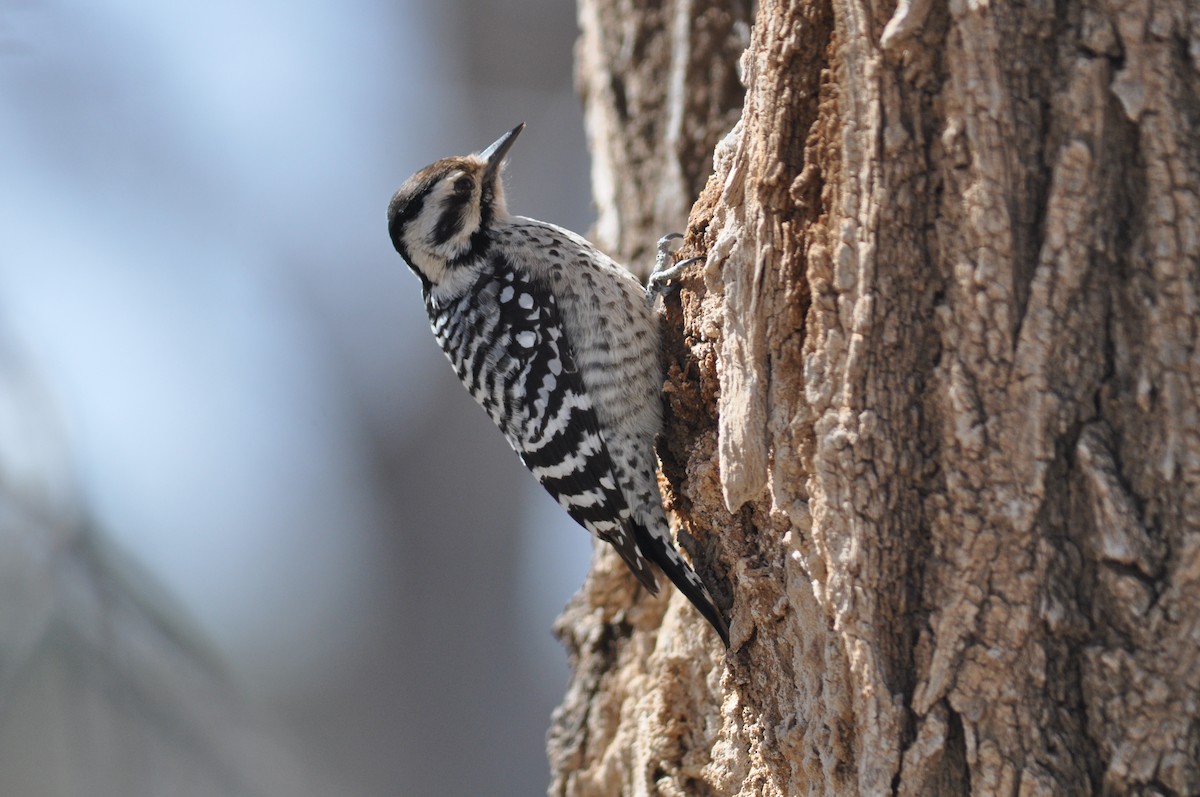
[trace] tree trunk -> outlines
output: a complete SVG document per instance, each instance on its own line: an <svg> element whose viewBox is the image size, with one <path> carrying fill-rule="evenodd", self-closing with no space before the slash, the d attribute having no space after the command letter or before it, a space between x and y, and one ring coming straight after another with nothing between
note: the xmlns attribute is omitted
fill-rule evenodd
<svg viewBox="0 0 1200 797"><path fill-rule="evenodd" d="M558 624L575 672L550 734L553 795L1200 794L1200 409L1200 7L1190 0L948 4L903 0L899 4L760 2L745 58L740 122L716 145L715 170L691 210L685 254L707 256L666 299L668 428L660 447L664 492L683 546L732 619L729 654L680 594L648 597L606 552ZM580 71L593 147L600 242L628 263L644 255L704 177L702 148L721 136L739 96L725 84L747 9L676 0L643 10L615 0L581 0Z"/></svg>

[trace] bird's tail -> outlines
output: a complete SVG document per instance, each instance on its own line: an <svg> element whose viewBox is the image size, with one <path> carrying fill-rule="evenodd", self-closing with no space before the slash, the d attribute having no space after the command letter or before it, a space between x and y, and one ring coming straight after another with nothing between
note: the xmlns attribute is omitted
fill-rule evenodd
<svg viewBox="0 0 1200 797"><path fill-rule="evenodd" d="M709 622L717 632L727 649L729 646L729 632L726 620L709 592L693 569L685 562L677 551L664 538L651 534L642 524L634 524L638 546L646 557L654 561L665 574Z"/></svg>
<svg viewBox="0 0 1200 797"><path fill-rule="evenodd" d="M615 533L604 531L595 532L598 538L611 544L631 571L652 595L657 595L659 588L651 568L648 559L641 554L641 538L646 533L644 529L631 523L626 523Z"/></svg>

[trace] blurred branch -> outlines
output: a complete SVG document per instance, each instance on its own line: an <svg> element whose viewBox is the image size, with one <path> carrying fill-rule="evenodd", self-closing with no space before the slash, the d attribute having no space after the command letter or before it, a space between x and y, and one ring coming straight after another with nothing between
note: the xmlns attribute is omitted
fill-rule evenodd
<svg viewBox="0 0 1200 797"><path fill-rule="evenodd" d="M327 794L284 749L241 699L173 603L89 525L76 495L63 439L34 375L0 340L0 794L106 797L156 797L164 794L262 797Z"/></svg>

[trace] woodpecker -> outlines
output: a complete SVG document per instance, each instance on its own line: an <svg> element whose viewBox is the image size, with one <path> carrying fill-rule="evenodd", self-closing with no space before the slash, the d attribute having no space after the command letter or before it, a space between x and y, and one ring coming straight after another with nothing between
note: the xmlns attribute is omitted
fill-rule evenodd
<svg viewBox="0 0 1200 797"><path fill-rule="evenodd" d="M480 404L539 482L580 525L615 549L642 585L655 595L659 587L649 562L656 564L711 624L728 648L728 626L706 586L674 547L657 483L653 441L663 428L659 320L636 278L581 237L555 225L507 213L500 167L525 124L520 124L478 154L441 159L417 172L393 195L387 211L392 244L418 278L434 336L469 393Z"/></svg>

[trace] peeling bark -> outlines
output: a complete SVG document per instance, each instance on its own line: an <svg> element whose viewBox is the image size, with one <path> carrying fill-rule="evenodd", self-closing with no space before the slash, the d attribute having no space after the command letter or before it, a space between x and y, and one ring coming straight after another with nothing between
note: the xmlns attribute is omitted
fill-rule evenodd
<svg viewBox="0 0 1200 797"><path fill-rule="evenodd" d="M737 60L748 43L752 1L673 0L647 6L627 0L604 0L579 3L581 35L576 50L578 88L583 98L588 139L593 161L592 180L598 215L593 237L599 246L644 278L652 265L656 241L667 232L682 231L691 204L710 174L713 146L737 121L744 92L737 73Z"/></svg>
<svg viewBox="0 0 1200 797"><path fill-rule="evenodd" d="M666 300L668 428L660 449L664 490L683 547L729 610L733 646L727 655L681 595L645 596L605 553L558 624L576 673L551 730L552 795L1200 794L1200 165L1200 10L1185 0L962 4L760 3L743 63L745 94L732 118L724 105L733 95L713 83L738 43L738 24L712 25L719 11L696 2L635 9L607 0L581 0L580 71L596 162L601 241L631 263L673 222L663 193L695 191L684 254L705 256ZM710 111L684 149L665 132L680 98ZM704 187L694 149L716 141L713 173ZM687 64L682 83L662 80L667 64ZM624 109L601 87L625 83Z"/></svg>

